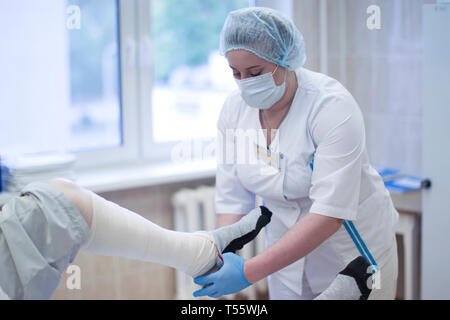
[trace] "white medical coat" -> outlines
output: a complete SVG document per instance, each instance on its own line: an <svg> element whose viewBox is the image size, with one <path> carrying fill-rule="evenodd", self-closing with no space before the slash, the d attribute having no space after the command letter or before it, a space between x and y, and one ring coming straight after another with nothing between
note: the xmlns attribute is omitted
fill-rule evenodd
<svg viewBox="0 0 450 320"><path fill-rule="evenodd" d="M298 88L289 111L279 128L269 148L272 155L277 154L278 164L272 167L260 160L253 161L240 155L247 152L251 155L255 152L255 143L267 149L265 139L258 135L254 136L248 133L260 129L259 110L248 106L236 90L225 101L218 122L218 164L216 178L216 213L245 214L255 207L255 195L262 197L266 206L273 212L272 220L266 228L266 245L269 246L284 235L300 218L309 212L352 221L380 268L385 264L384 258L394 244L398 214L380 176L370 165L366 147L364 121L358 105L350 93L337 81L325 75L301 68L296 71ZM351 260L361 255L343 225L339 230L308 255L272 275L300 296L302 291L302 277L305 276L313 292L318 294L328 287L335 277Z"/></svg>

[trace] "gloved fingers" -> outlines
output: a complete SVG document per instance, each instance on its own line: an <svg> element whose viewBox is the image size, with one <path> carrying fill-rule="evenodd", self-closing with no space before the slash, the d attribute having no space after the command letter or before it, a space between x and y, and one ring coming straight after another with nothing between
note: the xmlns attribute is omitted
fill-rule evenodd
<svg viewBox="0 0 450 320"><path fill-rule="evenodd" d="M205 287L194 292L193 295L195 297L208 296L212 296L212 295L217 293L217 290L214 284L212 284L210 285Z"/></svg>
<svg viewBox="0 0 450 320"><path fill-rule="evenodd" d="M200 285L206 285L211 284L214 282L215 278L215 276L214 276L216 272L203 276L201 276L194 278L194 283Z"/></svg>
<svg viewBox="0 0 450 320"><path fill-rule="evenodd" d="M210 297L215 298L219 298L223 295L221 293L217 292L216 292L212 294L211 293Z"/></svg>

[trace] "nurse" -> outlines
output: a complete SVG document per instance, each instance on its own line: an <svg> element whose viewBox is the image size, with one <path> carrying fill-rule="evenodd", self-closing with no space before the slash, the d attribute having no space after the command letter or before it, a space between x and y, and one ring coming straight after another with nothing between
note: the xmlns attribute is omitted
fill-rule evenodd
<svg viewBox="0 0 450 320"><path fill-rule="evenodd" d="M224 266L217 272L195 279L196 284L209 285L195 292L195 296L207 295L213 297L237 292L267 276L270 299L314 299L329 286L339 272L357 256L362 255L378 275L369 299L395 299L397 275L397 255L395 232L398 214L380 176L371 166L366 147L364 121L358 105L350 93L335 79L303 68L306 59L303 37L294 24L272 9L252 7L233 11L228 15L221 33L220 49L227 59L239 89L228 97L223 106L218 123L218 151L219 157L216 181L216 209L219 227L233 223L254 207L256 195L262 197L265 205L273 212L272 221L266 228L266 250L247 261L232 253L224 254Z"/></svg>

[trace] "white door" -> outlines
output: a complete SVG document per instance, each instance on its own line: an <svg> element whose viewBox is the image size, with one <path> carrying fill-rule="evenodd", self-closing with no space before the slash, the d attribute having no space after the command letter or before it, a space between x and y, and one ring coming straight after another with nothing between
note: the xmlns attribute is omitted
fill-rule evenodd
<svg viewBox="0 0 450 320"><path fill-rule="evenodd" d="M437 4L435 5L425 5L423 10L424 64L424 74L423 143L423 175L431 180L431 188L423 191L421 281L421 299L450 299L450 143L450 4Z"/></svg>

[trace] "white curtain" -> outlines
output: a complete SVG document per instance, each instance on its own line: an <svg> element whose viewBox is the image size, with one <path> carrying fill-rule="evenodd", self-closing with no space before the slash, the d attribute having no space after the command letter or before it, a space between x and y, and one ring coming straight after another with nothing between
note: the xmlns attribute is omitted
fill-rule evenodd
<svg viewBox="0 0 450 320"><path fill-rule="evenodd" d="M308 58L305 67L312 70L325 73L343 83L354 96L359 104L365 119L368 152L373 165L383 167L387 166L399 169L406 173L420 176L422 159L422 9L423 3L432 3L436 1L408 0L293 0L293 20L304 36ZM371 15L366 9L372 5L377 5L380 9L380 29L368 30L367 21Z"/></svg>

